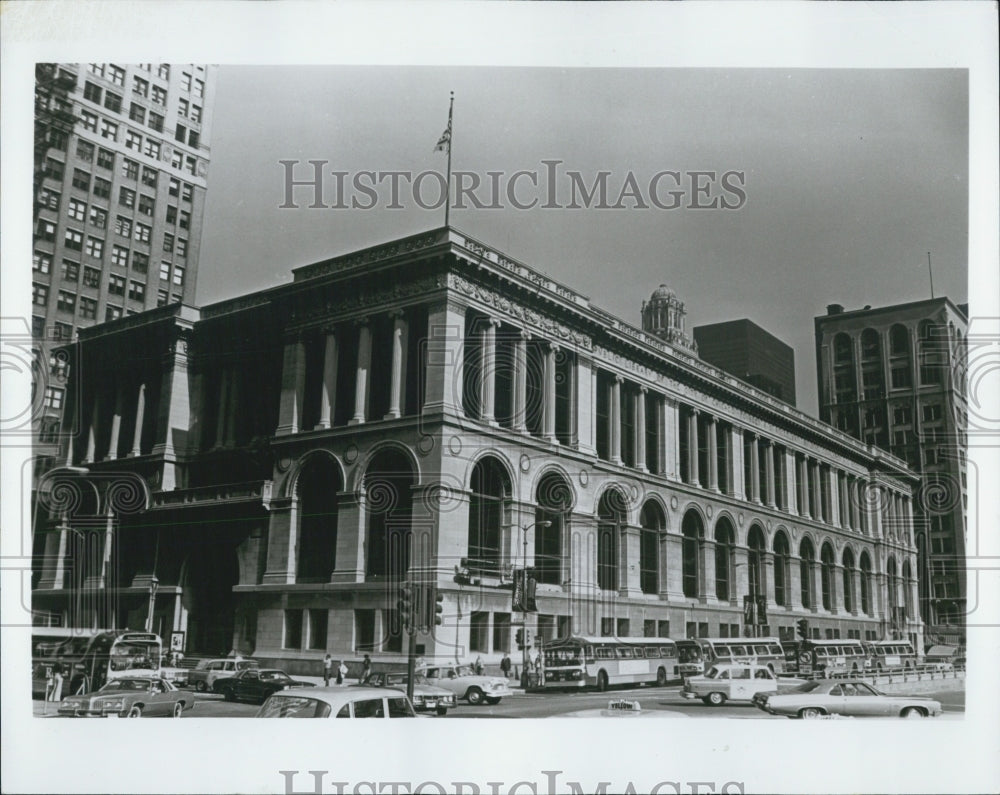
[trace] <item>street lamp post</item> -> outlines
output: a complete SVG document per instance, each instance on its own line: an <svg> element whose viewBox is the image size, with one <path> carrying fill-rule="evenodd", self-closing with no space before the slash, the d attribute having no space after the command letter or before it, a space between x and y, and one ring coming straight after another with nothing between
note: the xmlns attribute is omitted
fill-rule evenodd
<svg viewBox="0 0 1000 795"><path fill-rule="evenodd" d="M527 639L527 565L527 548L528 542L527 531L535 527L547 528L552 525L552 521L546 520L521 526L522 542L521 604L522 620L522 657L521 686L526 689L528 685L528 667L529 653Z"/></svg>

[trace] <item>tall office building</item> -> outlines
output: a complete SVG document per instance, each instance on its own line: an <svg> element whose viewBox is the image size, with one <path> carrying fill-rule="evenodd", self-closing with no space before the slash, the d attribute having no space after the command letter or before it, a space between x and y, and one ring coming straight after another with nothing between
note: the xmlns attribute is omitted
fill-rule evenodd
<svg viewBox="0 0 1000 795"><path fill-rule="evenodd" d="M966 547L966 384L960 376L964 356L967 312L945 297L891 306L850 311L837 304L829 305L827 315L815 319L820 418L859 439L895 454L922 475L922 484L914 503L914 521L919 557L921 611L929 633L942 640L961 640L966 609L965 553Z"/></svg>
<svg viewBox="0 0 1000 795"><path fill-rule="evenodd" d="M769 394L793 406L796 404L795 385L794 352L792 348L750 320L740 319L695 327L693 331L699 354L701 358Z"/></svg>
<svg viewBox="0 0 1000 795"><path fill-rule="evenodd" d="M194 299L210 151L214 66L174 64L39 64L36 68L36 85L32 336L39 361L36 372L37 440L40 455L51 449L59 427L58 415L65 397L64 362L50 357L49 349L74 338L77 329L179 301Z"/></svg>

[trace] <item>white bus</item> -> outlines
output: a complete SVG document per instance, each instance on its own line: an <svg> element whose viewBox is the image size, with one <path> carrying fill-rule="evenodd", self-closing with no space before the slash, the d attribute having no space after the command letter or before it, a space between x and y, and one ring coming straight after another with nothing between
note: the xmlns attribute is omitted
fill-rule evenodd
<svg viewBox="0 0 1000 795"><path fill-rule="evenodd" d="M863 675L870 666L870 656L861 640L853 639L812 639L800 641L797 651L797 674L813 674L822 677L830 677L844 675Z"/></svg>
<svg viewBox="0 0 1000 795"><path fill-rule="evenodd" d="M717 663L754 663L767 667L775 674L783 673L785 663L784 652L778 638L774 637L763 637L759 638L695 638L676 641L683 662L680 673L684 676L700 675Z"/></svg>
<svg viewBox="0 0 1000 795"><path fill-rule="evenodd" d="M648 683L663 686L669 681L680 679L677 645L670 638L627 638L584 636L572 636L550 641L542 648L543 674L541 686L548 689L594 687L601 691L615 685Z"/></svg>
<svg viewBox="0 0 1000 795"><path fill-rule="evenodd" d="M162 655L162 641L156 633L122 630L87 631L69 628L36 628L33 632L32 646L33 664L33 693L37 696L45 693L46 681L57 668L63 677L63 692L68 695L87 693L100 688L110 679L134 676L147 676L161 671Z"/></svg>
<svg viewBox="0 0 1000 795"><path fill-rule="evenodd" d="M916 668L917 660L915 651L910 641L890 640L863 642L872 660L872 668L876 672Z"/></svg>

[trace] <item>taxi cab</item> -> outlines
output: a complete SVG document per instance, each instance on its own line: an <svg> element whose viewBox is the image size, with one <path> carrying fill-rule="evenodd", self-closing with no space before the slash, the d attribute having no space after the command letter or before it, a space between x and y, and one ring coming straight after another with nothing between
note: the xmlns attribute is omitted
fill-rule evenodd
<svg viewBox="0 0 1000 795"><path fill-rule="evenodd" d="M733 663L721 663L713 666L702 676L695 676L687 679L681 693L684 698L691 699L700 698L704 703L715 706L723 705L727 700L750 701L756 693L777 693L779 689L779 680L769 668L761 665ZM803 680L783 679L781 683L783 689L801 684Z"/></svg>

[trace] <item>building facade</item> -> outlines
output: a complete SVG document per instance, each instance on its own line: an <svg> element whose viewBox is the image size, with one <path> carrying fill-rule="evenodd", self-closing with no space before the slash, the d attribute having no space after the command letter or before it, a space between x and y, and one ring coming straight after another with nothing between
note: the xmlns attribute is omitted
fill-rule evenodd
<svg viewBox="0 0 1000 795"><path fill-rule="evenodd" d="M807 618L816 637L881 638L898 632L921 642L912 517L913 475L902 460L875 450L699 360L684 341L669 343L601 311L588 298L452 228L442 228L296 269L292 283L198 309L176 304L82 331L74 352L76 432L63 460L37 484L34 605L38 622L151 626L165 636L181 631L188 651L218 653L232 647L301 672L319 664L326 649L344 657L367 652L382 660L405 653L396 599L406 576L432 581L444 596L444 624L418 638L418 651L431 658L500 660L523 616L512 610L512 573L526 566L535 569L538 611L525 617L532 636L543 641L572 632L626 636L793 635L797 619ZM744 628L744 598L766 599L765 624Z"/></svg>
<svg viewBox="0 0 1000 795"><path fill-rule="evenodd" d="M740 319L695 327L693 331L699 355L704 360L790 405L796 406L794 351L790 346L748 319Z"/></svg>
<svg viewBox="0 0 1000 795"><path fill-rule="evenodd" d="M197 276L211 137L211 116L215 87L214 66L174 64L45 64L36 66L34 218L32 289L32 330L43 375L36 379L41 410L36 437L45 454L52 453L65 391L65 363L52 356L51 347L74 338L75 330L179 301L193 302Z"/></svg>
<svg viewBox="0 0 1000 795"><path fill-rule="evenodd" d="M944 297L893 306L846 311L838 304L829 305L827 315L815 318L818 381L821 419L856 437L906 460L923 479L914 506L915 537L918 545L921 612L928 631L942 642L963 640L967 593L965 570L967 497L966 427L967 409L964 371L967 313Z"/></svg>

